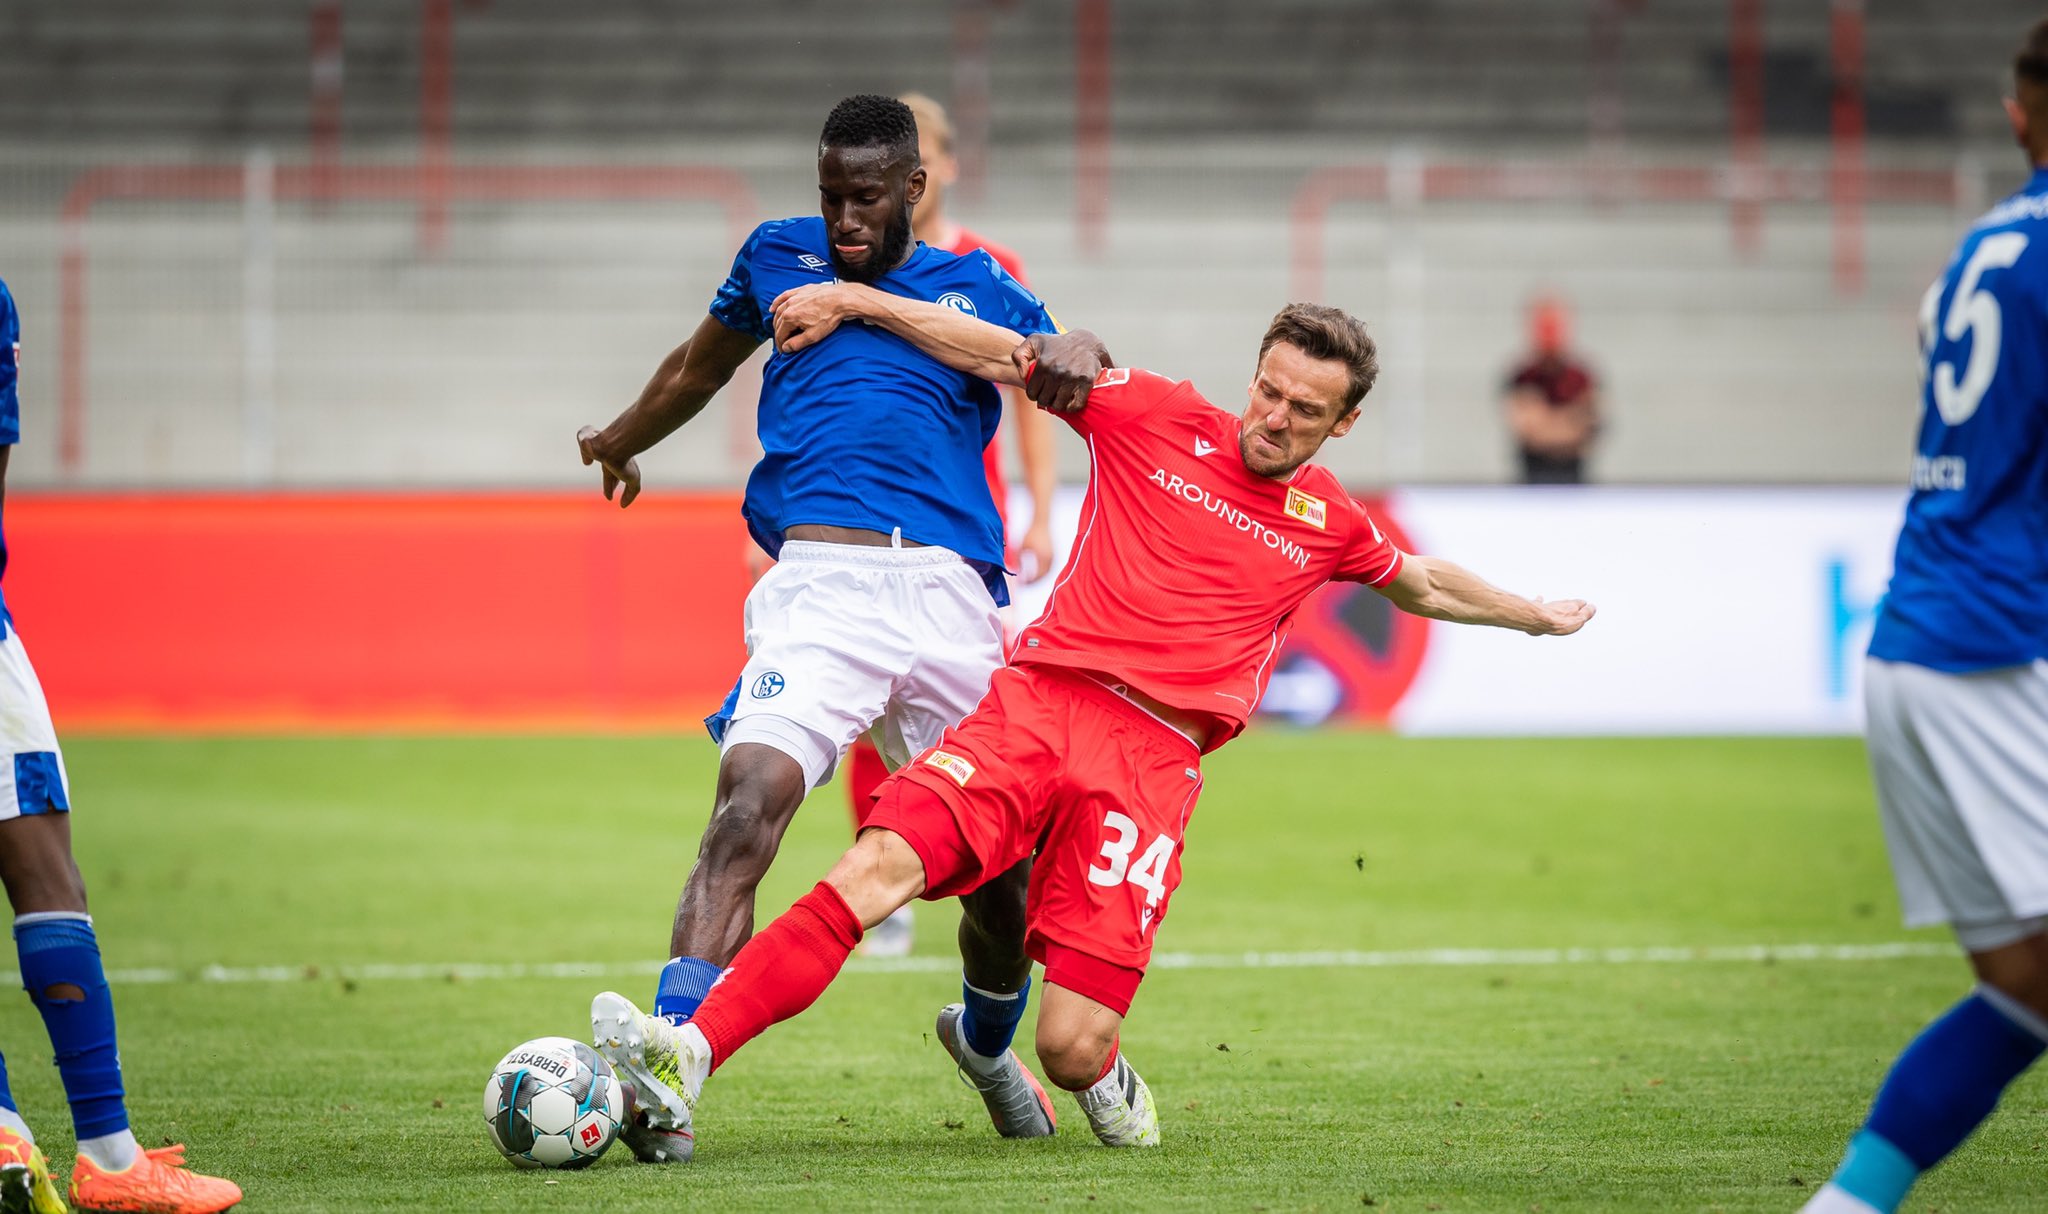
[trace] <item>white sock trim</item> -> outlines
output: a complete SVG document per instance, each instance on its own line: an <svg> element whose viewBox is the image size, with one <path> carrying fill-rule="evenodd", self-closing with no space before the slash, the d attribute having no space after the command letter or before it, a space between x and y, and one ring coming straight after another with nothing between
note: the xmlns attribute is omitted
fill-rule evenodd
<svg viewBox="0 0 2048 1214"><path fill-rule="evenodd" d="M13 1131L32 1145L35 1141L34 1136L29 1126L18 1111L0 1105L0 1126Z"/></svg>
<svg viewBox="0 0 2048 1214"><path fill-rule="evenodd" d="M16 928L43 922L70 921L82 922L90 926L93 921L91 915L84 912L52 911L48 912L33 912L17 915L12 922Z"/></svg>
<svg viewBox="0 0 2048 1214"><path fill-rule="evenodd" d="M965 989L980 997L1001 1002L1014 1002L1023 996L1023 990L1007 993L999 993L984 990L969 983L963 978L963 985Z"/></svg>

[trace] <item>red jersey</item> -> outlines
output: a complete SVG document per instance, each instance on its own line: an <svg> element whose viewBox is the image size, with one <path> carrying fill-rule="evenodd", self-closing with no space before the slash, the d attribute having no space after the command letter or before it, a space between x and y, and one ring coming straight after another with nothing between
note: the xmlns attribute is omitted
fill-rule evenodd
<svg viewBox="0 0 2048 1214"><path fill-rule="evenodd" d="M1029 286L1020 259L1013 250L984 238L963 227L957 227L954 241L943 249L955 255L965 255L977 249L987 251L1007 273L1021 284ZM1000 449L1000 428L984 450L985 473L998 514L1003 518L1007 531L1007 491Z"/></svg>
<svg viewBox="0 0 2048 1214"><path fill-rule="evenodd" d="M1533 389L1548 406L1560 407L1578 404L1596 389L1596 381L1590 369L1565 355L1536 355L1513 371L1507 385L1508 390Z"/></svg>
<svg viewBox="0 0 2048 1214"><path fill-rule="evenodd" d="M1091 670L1126 681L1160 702L1213 719L1206 748L1212 750L1240 732L1262 695L1298 607L1326 581L1345 580L1384 586L1398 575L1404 557L1327 469L1305 463L1284 481L1261 477L1244 467L1239 442L1241 419L1208 403L1190 385L1140 370L1112 369L1100 376L1083 410L1066 418L1091 448L1091 474L1075 546L1043 616L1022 633L1011 660Z"/></svg>

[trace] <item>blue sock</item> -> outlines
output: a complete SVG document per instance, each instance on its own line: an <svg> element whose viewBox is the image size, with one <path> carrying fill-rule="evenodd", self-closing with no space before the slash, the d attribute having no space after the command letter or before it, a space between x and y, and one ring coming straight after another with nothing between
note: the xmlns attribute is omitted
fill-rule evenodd
<svg viewBox="0 0 2048 1214"><path fill-rule="evenodd" d="M1017 1027L1027 1006L1030 981L1028 976L1017 992L1007 995L984 992L963 981L963 1001L965 1010L960 1023L964 1041L975 1053L991 1058L1000 1057L1009 1049Z"/></svg>
<svg viewBox="0 0 2048 1214"><path fill-rule="evenodd" d="M11 1092L11 1087L5 1065L4 1056L0 1056L0 1108L18 1113L18 1106Z"/></svg>
<svg viewBox="0 0 2048 1214"><path fill-rule="evenodd" d="M2048 1049L2039 1020L2001 994L1980 988L1928 1027L1902 1053L1880 1089L1870 1114L1833 1179L1836 1186L1882 1211L1895 1210L1918 1177L1952 1152L1993 1112L2005 1088Z"/></svg>
<svg viewBox="0 0 2048 1214"><path fill-rule="evenodd" d="M722 967L705 960L693 957L677 957L666 963L659 977L653 1012L680 1024L692 1017L722 972Z"/></svg>
<svg viewBox="0 0 2048 1214"><path fill-rule="evenodd" d="M78 1138L86 1139L121 1133L128 1128L117 1045L113 1005L90 917L80 913L37 913L16 917L14 930L23 982L45 1023L66 1093ZM66 985L77 988L84 998L52 998L49 990Z"/></svg>

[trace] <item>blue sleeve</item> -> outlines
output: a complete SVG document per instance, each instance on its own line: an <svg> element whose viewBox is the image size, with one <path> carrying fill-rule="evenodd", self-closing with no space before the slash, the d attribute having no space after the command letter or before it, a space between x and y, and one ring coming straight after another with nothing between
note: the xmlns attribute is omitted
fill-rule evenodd
<svg viewBox="0 0 2048 1214"><path fill-rule="evenodd" d="M20 439L19 423L18 380L20 329L18 315L13 300L4 283L0 283L0 446L17 444Z"/></svg>
<svg viewBox="0 0 2048 1214"><path fill-rule="evenodd" d="M978 249L967 255L968 259L977 262L989 276L988 294L996 304L996 311L984 318L1003 325L1024 336L1036 333L1057 333L1063 330L1044 304L1027 288L1012 276L986 251Z"/></svg>
<svg viewBox="0 0 2048 1214"><path fill-rule="evenodd" d="M709 309L710 315L728 328L764 342L772 339L772 330L764 321L761 308L755 298L753 284L753 263L761 240L770 225L764 224L755 229L736 256L729 275L718 291Z"/></svg>

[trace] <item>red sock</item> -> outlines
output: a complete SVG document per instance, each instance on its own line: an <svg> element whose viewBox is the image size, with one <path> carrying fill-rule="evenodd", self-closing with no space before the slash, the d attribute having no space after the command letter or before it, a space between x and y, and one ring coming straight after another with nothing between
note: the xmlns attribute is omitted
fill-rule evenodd
<svg viewBox="0 0 2048 1214"><path fill-rule="evenodd" d="M1101 1071L1091 1085L1098 1084L1111 1073L1114 1067L1120 1050L1120 1033L1113 1039L1112 1047L1107 1056Z"/></svg>
<svg viewBox="0 0 2048 1214"><path fill-rule="evenodd" d="M838 891L822 881L742 948L691 1019L712 1048L714 1071L740 1047L771 1026L806 1010L833 981L863 934L859 920Z"/></svg>
<svg viewBox="0 0 2048 1214"><path fill-rule="evenodd" d="M856 837L873 810L875 789L890 773L878 750L869 738L862 736L849 749L845 768L854 832Z"/></svg>

